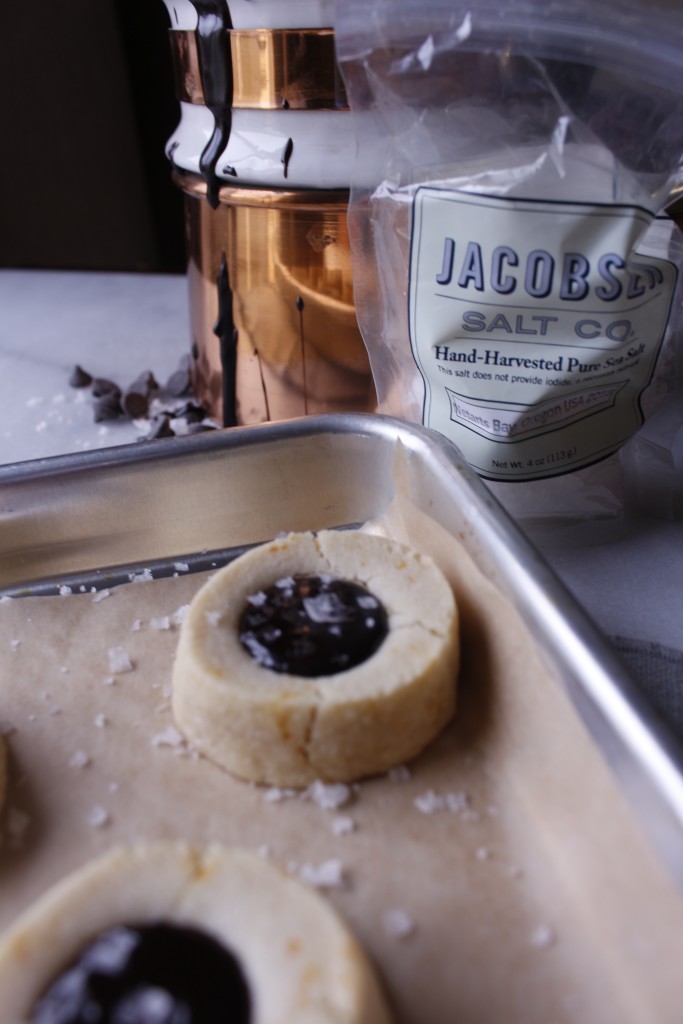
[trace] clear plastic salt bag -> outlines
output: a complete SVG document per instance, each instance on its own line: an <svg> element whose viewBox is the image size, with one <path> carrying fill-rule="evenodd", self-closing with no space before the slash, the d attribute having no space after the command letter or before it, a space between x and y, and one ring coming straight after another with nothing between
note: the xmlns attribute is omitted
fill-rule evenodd
<svg viewBox="0 0 683 1024"><path fill-rule="evenodd" d="M677 4L606 0L598 5L582 0L462 3L442 0L345 0L336 6L337 57L354 115L359 156L349 212L357 316L369 354L381 411L426 424L452 439L512 514L523 516L593 517L619 514L623 501L622 448L651 415L680 397L681 275L683 236L674 218L683 181L683 10Z"/></svg>

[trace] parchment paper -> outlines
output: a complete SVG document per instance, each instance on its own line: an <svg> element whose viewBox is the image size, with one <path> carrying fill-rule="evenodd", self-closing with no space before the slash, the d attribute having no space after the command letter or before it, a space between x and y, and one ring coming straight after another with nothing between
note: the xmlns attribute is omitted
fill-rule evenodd
<svg viewBox="0 0 683 1024"><path fill-rule="evenodd" d="M0 850L0 929L51 884L112 844L139 838L218 839L255 849L310 879L327 860L340 860L345 884L325 890L374 960L400 1024L446 1024L452 1022L600 1023L680 1021L683 905L679 892L652 853L603 760L513 607L481 574L461 544L405 502L398 501L380 528L435 555L455 589L462 616L463 663L456 720L404 774L371 779L354 788L350 804L328 811L311 798L270 791L239 781L186 748L175 731L169 701L171 669L178 633L172 617L192 596L204 577L190 576L124 585L97 599L93 594L17 599L0 603L0 716L9 750L9 783ZM402 938L386 925L386 913L400 909L412 927ZM121 647L132 663L131 671L112 673L108 652ZM354 831L335 835L336 821L351 818Z"/></svg>

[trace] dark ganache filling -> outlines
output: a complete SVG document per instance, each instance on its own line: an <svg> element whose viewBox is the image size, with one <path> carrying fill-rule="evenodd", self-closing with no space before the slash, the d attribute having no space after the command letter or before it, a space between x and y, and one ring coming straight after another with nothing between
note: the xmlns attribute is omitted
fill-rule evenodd
<svg viewBox="0 0 683 1024"><path fill-rule="evenodd" d="M251 1018L249 990L239 964L233 955L212 937L198 930L160 922L156 924L116 926L104 932L85 948L76 962L59 976L35 1005L29 1024L249 1024Z"/></svg>
<svg viewBox="0 0 683 1024"><path fill-rule="evenodd" d="M310 677L334 675L363 663L380 647L388 632L388 619L386 611L378 599L359 583L327 575L300 575L278 579L272 586L249 596L246 607L239 620L239 641L259 665L278 672Z"/></svg>

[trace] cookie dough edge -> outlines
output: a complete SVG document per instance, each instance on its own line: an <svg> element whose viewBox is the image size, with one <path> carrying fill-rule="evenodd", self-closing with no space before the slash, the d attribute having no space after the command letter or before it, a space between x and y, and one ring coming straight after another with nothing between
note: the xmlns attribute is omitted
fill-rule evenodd
<svg viewBox="0 0 683 1024"><path fill-rule="evenodd" d="M176 723L197 750L234 775L258 784L303 787L319 779L329 782L351 782L384 772L396 764L415 758L440 734L456 712L460 650L459 612L452 589L433 559L400 542L359 531L321 531L317 536L311 533L291 534L253 549L219 572L197 593L181 630L173 671L173 711ZM345 548L356 533L361 543L351 547L350 574L354 579L363 574L377 581L387 563L387 581L408 579L407 595L418 574L413 597L415 630L405 629L405 596L397 618L390 605L390 617L402 627L370 660L339 676L340 700L316 694L320 686L333 687L335 683L274 674L256 664L240 648L236 637L235 616L247 593L270 584L278 575L301 571L327 571L343 576ZM426 582L432 586L438 627L434 633L425 626L422 606ZM211 630L223 627L220 640L225 670L220 672ZM404 664L416 664L415 651L425 647L412 679L401 679ZM357 734L357 756L343 748ZM359 682L378 679L364 694ZM398 685L388 689L383 680L394 677ZM375 737L367 736L369 725L381 731ZM361 737L351 719L364 724ZM383 592L389 586L378 586L380 599L387 600ZM206 621L215 614L221 618L211 626ZM409 634L419 632L414 643Z"/></svg>
<svg viewBox="0 0 683 1024"><path fill-rule="evenodd" d="M366 954L344 920L321 894L305 885L253 851L214 842L204 844L173 840L159 840L115 847L83 864L50 887L30 905L0 937L0 991L2 995L3 1017L15 1024L29 1024L30 1013L41 993L96 935L116 924L164 919L205 929L232 950L241 962L248 984L262 986L272 979L268 971L254 964L255 950L246 953L232 933L235 929L229 920L220 927L200 915L202 906L216 907L215 893L206 891L214 878L220 885L224 871L235 875L228 888L240 882L248 900L259 899L260 882L272 881L276 900L302 899L305 919L321 917L323 963L328 964L326 953L333 957L333 969L323 973L336 994L331 1008L325 999L301 1002L300 994L310 991L310 979L306 981L307 965L293 965L286 964L292 1012L305 1024L392 1024L392 1018L378 978ZM291 917L274 915L269 901L267 935L285 943ZM273 1006L253 1016L253 1024L276 1024L282 1005L277 997ZM250 886L244 886L244 866ZM125 894L125 899L116 896L117 889Z"/></svg>

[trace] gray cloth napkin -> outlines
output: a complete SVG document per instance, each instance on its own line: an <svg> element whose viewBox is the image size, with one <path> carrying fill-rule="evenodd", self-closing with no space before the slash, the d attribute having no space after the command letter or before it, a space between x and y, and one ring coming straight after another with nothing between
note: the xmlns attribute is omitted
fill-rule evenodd
<svg viewBox="0 0 683 1024"><path fill-rule="evenodd" d="M615 636L612 641L635 678L642 686L654 705L666 719L674 731L683 739L683 652L654 642L641 641L625 637Z"/></svg>

